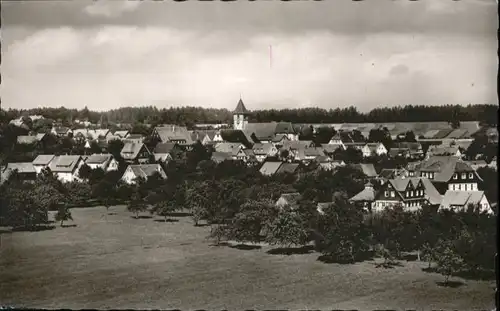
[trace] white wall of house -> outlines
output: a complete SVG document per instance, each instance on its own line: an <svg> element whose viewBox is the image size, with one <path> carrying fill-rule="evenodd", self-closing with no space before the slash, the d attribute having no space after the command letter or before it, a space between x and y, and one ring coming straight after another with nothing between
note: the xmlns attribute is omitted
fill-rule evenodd
<svg viewBox="0 0 500 311"><path fill-rule="evenodd" d="M128 184L134 184L135 182L136 177L134 173L130 167L131 166L129 166L124 173L122 177L122 181Z"/></svg>
<svg viewBox="0 0 500 311"><path fill-rule="evenodd" d="M376 152L376 154L380 156L380 155L384 155L387 154L388 151L383 144L379 144L377 147Z"/></svg>
<svg viewBox="0 0 500 311"><path fill-rule="evenodd" d="M477 183L450 183L448 186L448 190L457 191L476 191L478 190L478 186Z"/></svg>
<svg viewBox="0 0 500 311"><path fill-rule="evenodd" d="M370 157L372 154L372 152L370 148L366 145L361 149L363 157Z"/></svg>
<svg viewBox="0 0 500 311"><path fill-rule="evenodd" d="M40 174L43 169L47 167L47 165L33 165L34 168L37 174Z"/></svg>
<svg viewBox="0 0 500 311"><path fill-rule="evenodd" d="M492 211L491 206L488 201L485 195L484 194L481 200L480 199L479 205L482 211L485 211L489 213L493 213L493 209Z"/></svg>
<svg viewBox="0 0 500 311"><path fill-rule="evenodd" d="M218 142L222 142L224 141L221 135L219 134L221 133L216 133L214 136L213 140L211 141Z"/></svg>
<svg viewBox="0 0 500 311"><path fill-rule="evenodd" d="M109 160L109 164L107 168L107 171L111 171L118 170L119 163L118 162L118 161L113 158L112 158L110 162Z"/></svg>
<svg viewBox="0 0 500 311"><path fill-rule="evenodd" d="M107 160L106 162L102 163L87 163L87 164L91 169L95 169L100 168L105 171L106 171L107 166L108 162Z"/></svg>

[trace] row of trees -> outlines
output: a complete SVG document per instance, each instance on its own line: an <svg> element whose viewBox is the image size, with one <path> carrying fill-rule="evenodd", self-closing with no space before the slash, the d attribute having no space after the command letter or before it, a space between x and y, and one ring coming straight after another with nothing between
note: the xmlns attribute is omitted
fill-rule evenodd
<svg viewBox="0 0 500 311"><path fill-rule="evenodd" d="M402 107L392 107L376 108L366 113L359 112L355 107L329 109L313 108L257 110L253 111L250 117L250 122L288 121L294 123L339 123L350 122L354 123L369 122L415 122L446 121L456 125L461 121L481 121L486 124L495 125L498 121L498 106L494 105L442 106L416 106L409 105ZM26 110L14 110L2 111L0 118L11 119L26 115L38 114L54 120L70 121L75 119L88 120L94 123L102 122L103 124L118 123L132 123L136 122L154 124L167 123L190 126L199 123L232 123L232 110L195 107L159 108L152 106L148 107L128 107L116 109L106 112L99 112L91 111L86 107L81 110L61 108L38 108Z"/></svg>

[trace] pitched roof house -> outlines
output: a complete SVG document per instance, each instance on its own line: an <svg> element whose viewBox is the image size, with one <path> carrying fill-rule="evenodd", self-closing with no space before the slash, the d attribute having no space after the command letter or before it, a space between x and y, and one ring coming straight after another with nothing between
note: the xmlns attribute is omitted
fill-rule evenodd
<svg viewBox="0 0 500 311"><path fill-rule="evenodd" d="M85 163L91 168L94 169L101 168L104 172L109 171L118 170L118 163L111 154L94 154L89 156L84 159Z"/></svg>
<svg viewBox="0 0 500 311"><path fill-rule="evenodd" d="M214 148L216 152L222 152L231 154L232 156L236 156L239 151L240 150L244 148L244 145L240 143L233 143L224 142L220 143L217 143Z"/></svg>
<svg viewBox="0 0 500 311"><path fill-rule="evenodd" d="M52 172L57 176L57 178L63 182L67 182L78 181L79 179L78 172L79 174L79 168L84 164L83 158L79 155L63 155L55 157L50 163L49 167Z"/></svg>
<svg viewBox="0 0 500 311"><path fill-rule="evenodd" d="M426 156L428 158L432 156L450 156L461 157L462 155L459 146L455 145L456 146L436 145L431 145L427 151Z"/></svg>
<svg viewBox="0 0 500 311"><path fill-rule="evenodd" d="M468 208L469 204L471 204L479 207L481 211L484 211L488 213L493 213L491 206L483 191L458 191L448 190L443 197L442 201L438 209L443 209L464 210Z"/></svg>
<svg viewBox="0 0 500 311"><path fill-rule="evenodd" d="M262 175L270 176L276 174L276 173L283 163L284 162L276 162L266 161L259 170Z"/></svg>
<svg viewBox="0 0 500 311"><path fill-rule="evenodd" d="M138 165L129 165L123 175L122 178L123 181L128 184L132 184L136 183L137 178L147 179L154 174L158 173L161 178L166 179L167 177L163 169L160 164L140 164Z"/></svg>
<svg viewBox="0 0 500 311"><path fill-rule="evenodd" d="M277 155L278 151L276 147L271 143L257 143L253 145L252 149L257 160L260 162L264 161L267 157L272 157Z"/></svg>
<svg viewBox="0 0 500 311"><path fill-rule="evenodd" d="M379 211L388 206L392 206L396 204L401 204L406 208L412 210L418 209L424 204L437 205L441 203L442 197L430 181L426 178L395 178L388 181L375 196L375 200L372 206L372 210Z"/></svg>
<svg viewBox="0 0 500 311"><path fill-rule="evenodd" d="M1 179L2 177L2 182L8 179L13 172L16 171L20 178L24 180L35 180L36 178L37 173L32 163L33 162L16 162L14 163L8 163L6 167L2 170Z"/></svg>
<svg viewBox="0 0 500 311"><path fill-rule="evenodd" d="M60 137L63 136L67 136L73 133L73 132L70 128L66 127L52 127L51 132L53 134Z"/></svg>
<svg viewBox="0 0 500 311"><path fill-rule="evenodd" d="M361 150L364 157L369 157L373 155L376 155L380 156L382 155L387 154L387 150L383 144L379 142L380 143L367 143L367 144L363 146Z"/></svg>
<svg viewBox="0 0 500 311"><path fill-rule="evenodd" d="M296 134L291 123L289 122L270 122L268 123L248 123L243 130L247 134L252 137L254 136L259 142L270 142L274 139L276 135L285 135L291 140L296 140Z"/></svg>
<svg viewBox="0 0 500 311"><path fill-rule="evenodd" d="M179 148L178 144L174 142L167 142L165 143L158 143L155 148L153 152L156 153L164 154L171 153L174 149Z"/></svg>
<svg viewBox="0 0 500 311"><path fill-rule="evenodd" d="M21 135L17 137L17 144L37 144L42 141L46 136L46 134L44 133L39 133L35 135Z"/></svg>
<svg viewBox="0 0 500 311"><path fill-rule="evenodd" d="M280 197L276 202L275 205L280 208L282 208L286 206L292 207L298 203L301 199L302 197L300 193L298 192L295 192L291 193L283 193Z"/></svg>
<svg viewBox="0 0 500 311"><path fill-rule="evenodd" d="M414 169L414 175L417 176L428 178L433 182L438 190L443 193L447 190L462 190L466 191L473 190L473 191L478 190L478 183L482 180L473 168L464 161L454 156L433 156L417 165Z"/></svg>
<svg viewBox="0 0 500 311"><path fill-rule="evenodd" d="M374 189L372 183L368 182L363 190L352 197L348 200L356 204L362 205L364 207L368 207L366 208L371 209L373 201L375 200L375 197L376 193Z"/></svg>
<svg viewBox="0 0 500 311"><path fill-rule="evenodd" d="M130 163L130 162L134 162L137 161L142 163L148 161L151 154L147 147L142 143L129 142L125 142L125 143L120 153L121 157L126 161Z"/></svg>
<svg viewBox="0 0 500 311"><path fill-rule="evenodd" d="M41 170L49 166L50 162L55 158L55 155L38 155L32 162L33 165L37 174L38 174L42 171Z"/></svg>
<svg viewBox="0 0 500 311"><path fill-rule="evenodd" d="M175 142L182 145L190 145L194 143L191 136L190 132L188 131L186 127L175 125L162 125L164 126L154 128L152 135L160 140L160 142Z"/></svg>
<svg viewBox="0 0 500 311"><path fill-rule="evenodd" d="M281 163L283 164L279 167L275 173L276 174L280 174L285 173L294 174L297 170L299 167L299 163Z"/></svg>
<svg viewBox="0 0 500 311"><path fill-rule="evenodd" d="M377 177L378 173L377 175L374 165L370 163L369 164L365 163L361 163L357 164L350 164L350 166L361 171L368 177Z"/></svg>

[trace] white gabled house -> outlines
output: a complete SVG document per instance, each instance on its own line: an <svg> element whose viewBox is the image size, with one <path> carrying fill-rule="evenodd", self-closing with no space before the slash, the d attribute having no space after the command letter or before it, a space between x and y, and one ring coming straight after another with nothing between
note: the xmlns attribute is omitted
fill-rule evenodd
<svg viewBox="0 0 500 311"><path fill-rule="evenodd" d="M476 190L474 191L469 191L457 190L459 191L448 190L443 197L442 202L439 207L439 209L460 210L466 210L469 204L479 207L480 211L485 212L492 214L493 210L486 196L483 191Z"/></svg>
<svg viewBox="0 0 500 311"><path fill-rule="evenodd" d="M35 170L37 174L40 174L43 169L47 167L48 167L51 162L55 157L55 155L38 155L33 161L32 163Z"/></svg>
<svg viewBox="0 0 500 311"><path fill-rule="evenodd" d="M162 178L166 179L167 177L163 169L160 164L140 164L138 165L129 165L124 173L122 177L122 181L128 184L135 184L137 179L138 178L142 178L146 179L151 176L155 173L159 173Z"/></svg>
<svg viewBox="0 0 500 311"><path fill-rule="evenodd" d="M362 147L361 150L363 154L363 157L369 157L375 155L379 156L384 155L388 153L388 151L382 143L368 143Z"/></svg>
<svg viewBox="0 0 500 311"><path fill-rule="evenodd" d="M53 174L62 182L68 182L79 181L80 179L78 175L80 167L84 164L83 158L79 155L62 155L56 157L50 162L49 167Z"/></svg>
<svg viewBox="0 0 500 311"><path fill-rule="evenodd" d="M89 156L85 159L85 163L92 169L95 169L100 168L105 172L109 171L118 170L118 166L119 164L114 157L110 154L94 154Z"/></svg>

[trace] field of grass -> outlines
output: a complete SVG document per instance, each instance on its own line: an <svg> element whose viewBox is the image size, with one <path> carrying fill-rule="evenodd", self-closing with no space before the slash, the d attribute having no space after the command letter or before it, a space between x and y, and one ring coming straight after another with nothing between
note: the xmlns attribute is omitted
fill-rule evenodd
<svg viewBox="0 0 500 311"><path fill-rule="evenodd" d="M328 264L318 261L318 253L276 255L268 252L272 247L250 248L215 246L205 239L210 227L194 227L190 218L180 215L165 223L162 218L133 219L122 205L109 210L114 214L104 217L106 210L102 207L71 210L75 221L66 223L72 226L36 232L1 232L0 271L0 304L39 308L88 308L92 309L123 308L160 309L177 308L185 310L198 308L215 309L354 309L363 310L386 309L418 309L491 310L494 306L494 281L454 280L464 282L460 287L444 287L436 284L444 279L441 275L423 272L426 263L404 261L392 269L376 268L374 260L348 265Z"/></svg>

